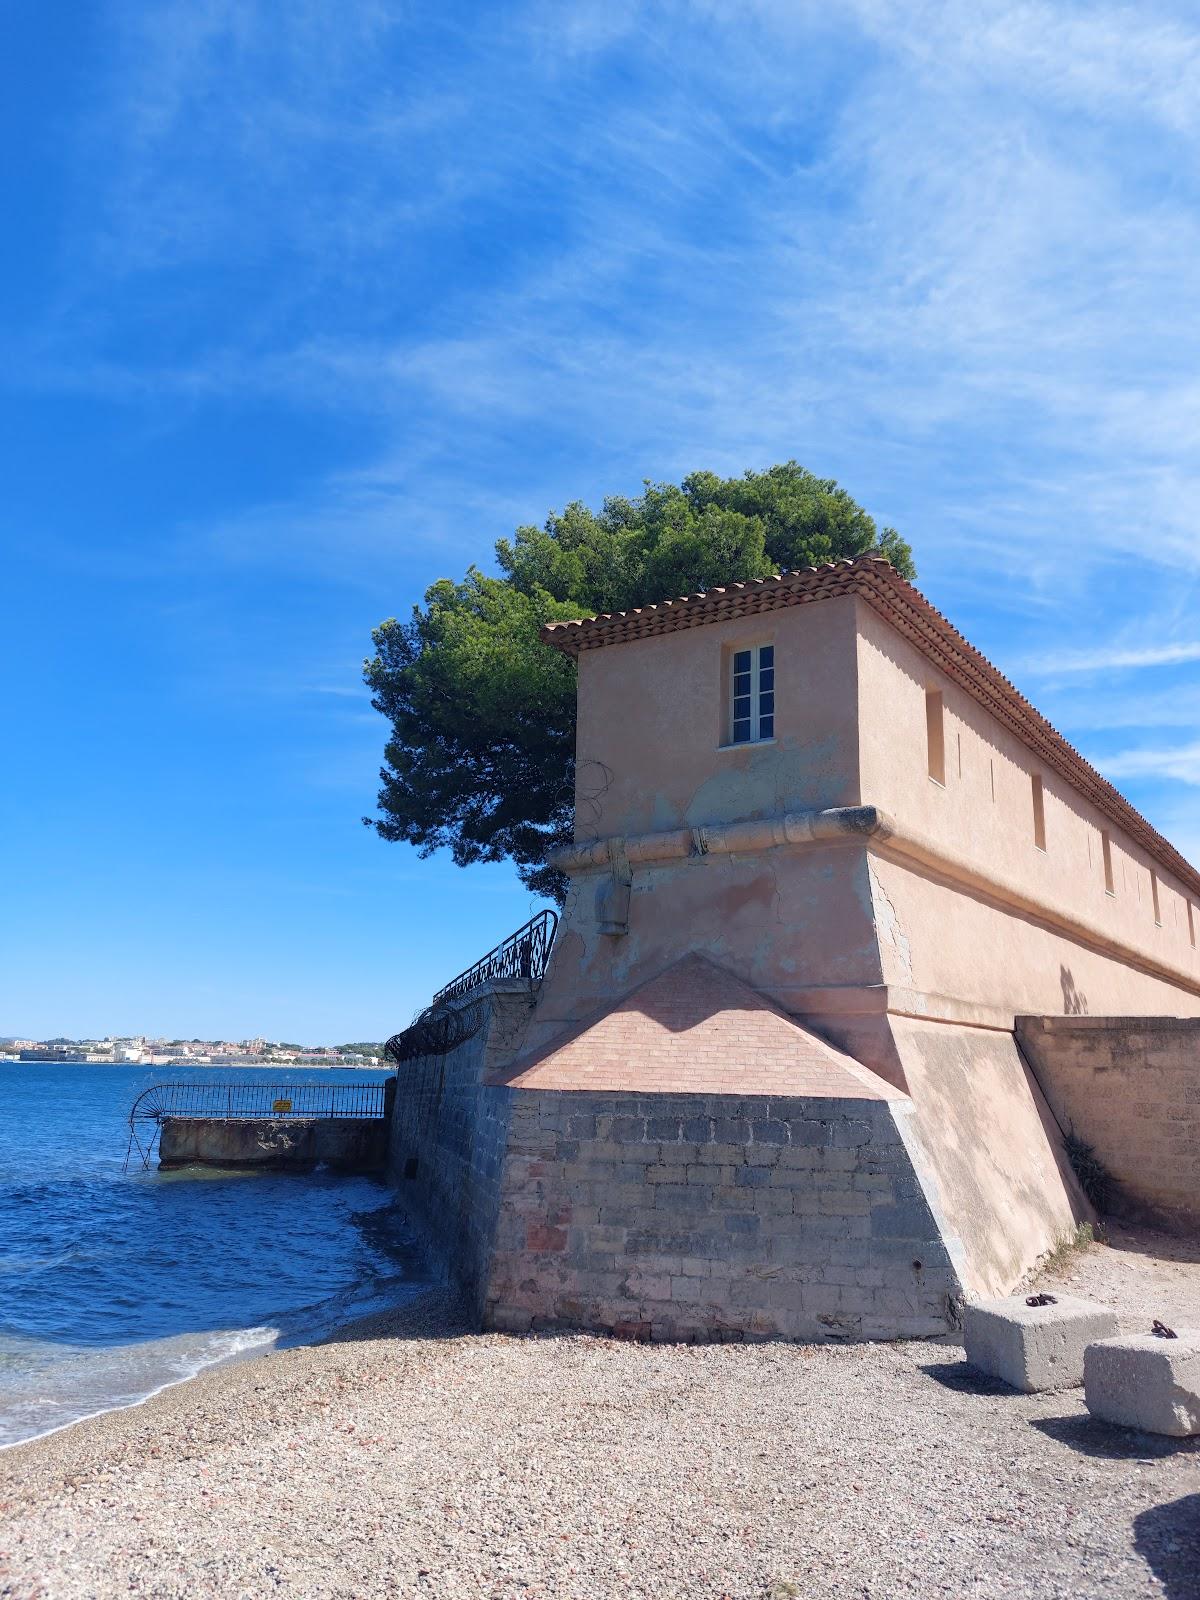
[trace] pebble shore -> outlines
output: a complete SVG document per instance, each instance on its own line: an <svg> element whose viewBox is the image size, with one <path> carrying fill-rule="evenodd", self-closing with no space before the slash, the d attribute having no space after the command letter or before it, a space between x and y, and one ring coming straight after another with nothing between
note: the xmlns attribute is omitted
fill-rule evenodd
<svg viewBox="0 0 1200 1600"><path fill-rule="evenodd" d="M1020 1396L973 1376L954 1344L646 1347L581 1335L521 1338L467 1333L449 1295L431 1289L403 1308L349 1327L331 1341L215 1370L146 1402L0 1454L0 1595L6 1600L105 1600L112 1596L406 1600L783 1600L998 1596L1194 1600L1200 1597L1200 1444L1120 1432L1088 1418L1080 1394ZM1037 1281L1114 1303L1129 1327L1152 1315L1200 1326L1200 1251L1123 1234Z"/></svg>

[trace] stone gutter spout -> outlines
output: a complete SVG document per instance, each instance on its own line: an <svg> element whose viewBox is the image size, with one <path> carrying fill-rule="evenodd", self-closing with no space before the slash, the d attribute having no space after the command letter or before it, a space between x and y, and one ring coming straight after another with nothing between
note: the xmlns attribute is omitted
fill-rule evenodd
<svg viewBox="0 0 1200 1600"><path fill-rule="evenodd" d="M895 832L890 819L876 806L867 805L775 814L765 818L671 830L575 844L552 853L550 862L566 875L612 867L615 855L630 865L716 854L732 854L807 843L865 840L884 841Z"/></svg>

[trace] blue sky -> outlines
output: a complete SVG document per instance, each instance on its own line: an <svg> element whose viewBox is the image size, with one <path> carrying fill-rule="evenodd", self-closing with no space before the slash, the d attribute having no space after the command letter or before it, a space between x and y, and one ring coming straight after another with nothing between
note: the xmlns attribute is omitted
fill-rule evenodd
<svg viewBox="0 0 1200 1600"><path fill-rule="evenodd" d="M747 0L467 4L449 0L98 0L90 6L11 0L7 10L0 358L5 683L0 1033L151 1031L334 1039L381 1037L533 908L507 868L456 869L367 832L384 732L359 683L370 628L546 510L704 468L733 472L793 457L846 488L914 543L923 589L1193 859L1200 859L1200 20L1193 5Z"/></svg>

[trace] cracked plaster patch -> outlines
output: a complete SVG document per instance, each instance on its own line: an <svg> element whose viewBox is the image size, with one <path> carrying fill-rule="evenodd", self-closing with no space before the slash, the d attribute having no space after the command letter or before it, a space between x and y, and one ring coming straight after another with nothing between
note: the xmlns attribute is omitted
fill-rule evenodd
<svg viewBox="0 0 1200 1600"><path fill-rule="evenodd" d="M880 939L894 951L900 966L900 975L910 983L913 978L910 941L903 931L897 913L878 876L873 862L868 857L868 863L875 920Z"/></svg>

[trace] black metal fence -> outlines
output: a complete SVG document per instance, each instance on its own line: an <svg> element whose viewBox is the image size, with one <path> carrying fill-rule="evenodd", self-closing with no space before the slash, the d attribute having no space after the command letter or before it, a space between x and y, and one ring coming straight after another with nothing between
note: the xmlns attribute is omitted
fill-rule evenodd
<svg viewBox="0 0 1200 1600"><path fill-rule="evenodd" d="M437 992L433 998L432 1007L442 1006L467 994L487 982L516 979L526 981L535 989L544 977L558 922L558 914L547 908L536 916Z"/></svg>
<svg viewBox="0 0 1200 1600"><path fill-rule="evenodd" d="M491 982L516 980L527 984L532 1001L545 976L558 924L558 913L546 908L436 993L430 1006L420 1013L409 1027L388 1039L383 1051L386 1057L398 1065L421 1056L446 1054L478 1032L486 1020L487 1008L479 1004L462 1004L474 991Z"/></svg>
<svg viewBox="0 0 1200 1600"><path fill-rule="evenodd" d="M138 1096L130 1115L130 1121L161 1121L166 1117L265 1120L330 1118L371 1119L384 1117L386 1080L347 1084L297 1083L254 1083L188 1082L155 1084Z"/></svg>

